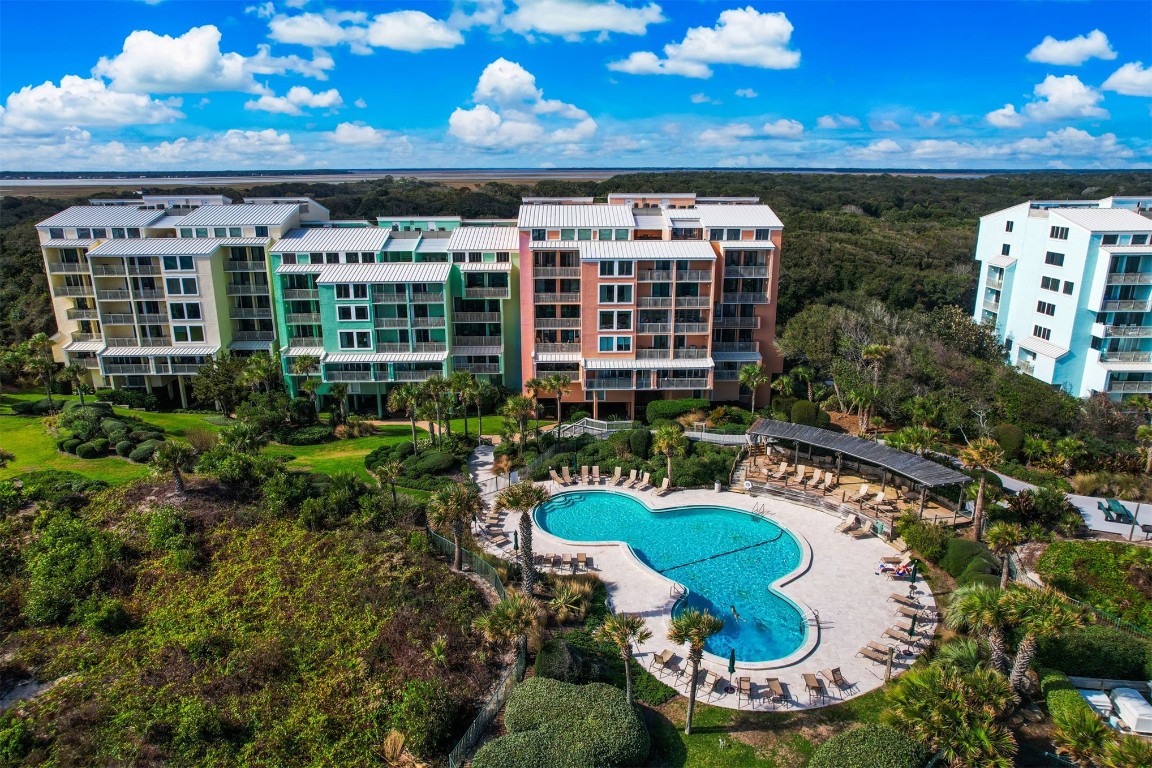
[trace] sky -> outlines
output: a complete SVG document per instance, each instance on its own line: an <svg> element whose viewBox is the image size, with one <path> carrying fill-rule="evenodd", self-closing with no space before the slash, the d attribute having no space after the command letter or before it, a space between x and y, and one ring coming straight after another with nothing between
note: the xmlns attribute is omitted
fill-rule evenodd
<svg viewBox="0 0 1152 768"><path fill-rule="evenodd" d="M325 169L330 168L769 167L976 169L1003 168L1147 168L1152 166L1152 2L947 2L736 2L729 0L436 0L374 1L0 0L0 171Z"/></svg>

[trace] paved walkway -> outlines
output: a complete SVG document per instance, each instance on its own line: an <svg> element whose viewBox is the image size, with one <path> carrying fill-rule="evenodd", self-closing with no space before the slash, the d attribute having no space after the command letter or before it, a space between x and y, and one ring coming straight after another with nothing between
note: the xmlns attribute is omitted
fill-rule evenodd
<svg viewBox="0 0 1152 768"><path fill-rule="evenodd" d="M1088 528L1095 531L1112 534L1136 543L1142 543L1147 536L1140 527L1140 523L1152 523L1152 505L1146 507L1141 503L1129 501L1123 503L1134 515L1137 521L1137 525L1108 522L1097 506L1100 502L1107 503L1107 498L1069 494L1068 498L1079 510ZM1034 490L1036 486L996 472L1001 479L1005 488L1014 492L1025 490Z"/></svg>
<svg viewBox="0 0 1152 768"><path fill-rule="evenodd" d="M737 664L735 677L749 676L756 696L751 704L732 694L699 690L700 700L723 707L765 709L771 707L761 695L766 677L780 678L793 698L789 708L824 706L881 687L886 667L855 655L869 641L883 642L883 631L896 623L895 604L887 599L890 593L908 594L908 585L875 573L881 557L897 554L890 545L876 538L857 540L834 530L839 521L831 515L782 500L706 490L683 490L658 498L654 494L607 486L615 491L632 495L653 509L695 504L718 504L749 511L758 505L766 507L770 517L809 543L812 552L809 569L779 590L819 616L818 627L810 622L809 633L816 642L799 656L765 664ZM671 645L667 639L672 608L675 603L675 583L640 563L626 545L603 543L569 543L539 529L534 534L534 549L540 553L571 554L583 551L593 558L595 571L607 586L614 611L643 615L654 637L637 650L637 661L649 667L654 654L670 648L683 660L685 649ZM843 693L828 685L832 698L810 702L801 675L837 666L852 687ZM703 666L728 679L728 659L706 654ZM919 579L915 596L935 615L935 601L926 583ZM519 521L519 515L510 512L502 523L510 538ZM666 674L661 679L686 694L687 682ZM894 675L906 669L915 656L896 660ZM545 483L554 494L584 487L560 488L553 483ZM490 546L490 550L508 558L513 553ZM919 624L930 632L933 627Z"/></svg>

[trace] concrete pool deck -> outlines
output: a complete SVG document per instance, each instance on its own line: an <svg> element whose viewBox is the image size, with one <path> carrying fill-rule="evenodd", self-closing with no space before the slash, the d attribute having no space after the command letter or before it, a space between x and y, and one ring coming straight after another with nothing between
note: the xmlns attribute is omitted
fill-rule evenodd
<svg viewBox="0 0 1152 768"><path fill-rule="evenodd" d="M819 634L798 653L776 662L749 664L737 663L735 675L728 675L728 659L706 653L701 668L714 671L727 681L734 677L748 676L753 684L754 702L723 692L723 684L714 692L698 687L698 700L726 708L765 709L772 707L763 695L765 678L778 677L790 694L788 709L826 706L883 686L886 665L857 656L857 651L871 641L906 647L882 636L885 630L897 623L896 604L888 600L890 593L908 594L908 584L876 573L880 558L898 554L890 545L874 537L858 540L834 530L840 521L829 514L780 499L698 489L676 491L660 498L650 491L634 491L608 483L562 487L550 482L541 484L554 494L599 489L630 495L653 509L695 505L723 506L750 512L757 508L807 542L811 549L811 564L799 575L786 575L777 589L809 614L809 635ZM606 583L613 611L641 615L654 636L636 650L637 661L649 668L655 654L670 648L684 664L685 648L672 645L667 639L672 609L679 595L674 582L639 562L628 547L619 543L575 543L562 540L535 526L533 549L535 553L575 556L580 551L593 558L594 572ZM810 701L802 675L838 667L851 687L842 692L825 680L830 698ZM917 579L916 597L933 617L937 607L926 582ZM687 694L688 680L652 670L664 682ZM510 538L519 521L519 514L509 513L502 523ZM931 622L918 621L916 636L930 638L935 628ZM910 655L894 660L893 675L905 670L916 656ZM505 558L512 556L512 551L488 546Z"/></svg>

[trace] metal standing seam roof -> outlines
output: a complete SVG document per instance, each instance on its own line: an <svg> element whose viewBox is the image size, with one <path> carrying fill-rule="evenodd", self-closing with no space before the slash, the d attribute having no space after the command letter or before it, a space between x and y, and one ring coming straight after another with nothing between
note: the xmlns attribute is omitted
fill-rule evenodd
<svg viewBox="0 0 1152 768"><path fill-rule="evenodd" d="M40 244L42 248L90 248L95 244L103 241L99 239L76 239L66 238L58 239L50 239Z"/></svg>
<svg viewBox="0 0 1152 768"><path fill-rule="evenodd" d="M1129 209L1107 208L1052 208L1050 212L1050 222L1052 216L1059 216L1076 225L1092 231L1152 231L1152 221Z"/></svg>
<svg viewBox="0 0 1152 768"><path fill-rule="evenodd" d="M783 228L783 223L770 206L761 204L755 205L744 205L719 204L715 205L698 205L693 209L687 209L695 212L704 228L722 227L743 228Z"/></svg>
<svg viewBox="0 0 1152 768"><path fill-rule="evenodd" d="M486 251L490 252L503 251L514 251L519 249L520 232L516 228L507 226L478 227L474 226L461 226L454 230L447 241L447 251Z"/></svg>
<svg viewBox="0 0 1152 768"><path fill-rule="evenodd" d="M252 351L269 351L273 342L270 340L265 341L251 340L241 340L239 341L233 341L229 344L229 348L233 350Z"/></svg>
<svg viewBox="0 0 1152 768"><path fill-rule="evenodd" d="M135 228L146 227L166 215L165 211L126 206L73 206L38 223L36 227L72 227L91 228L130 227Z"/></svg>
<svg viewBox="0 0 1152 768"><path fill-rule="evenodd" d="M824 429L769 419L758 419L748 431L749 435L799 442L823 449L848 455L874 465L882 467L924 486L934 487L972 482L971 478L960 472L907 452L888 447L879 443Z"/></svg>
<svg viewBox="0 0 1152 768"><path fill-rule="evenodd" d="M1052 343L1036 338L1029 338L1018 341L1017 345L1021 348L1026 349L1053 359L1058 359L1068 354L1070 350Z"/></svg>
<svg viewBox="0 0 1152 768"><path fill-rule="evenodd" d="M90 250L88 254L90 258L105 256L155 256L170 255L209 256L223 246L220 240L205 238L141 238L137 239L113 239L105 240L98 246Z"/></svg>
<svg viewBox="0 0 1152 768"><path fill-rule="evenodd" d="M581 356L579 352L562 352L560 353L534 353L534 358L535 362L581 362Z"/></svg>
<svg viewBox="0 0 1152 768"><path fill-rule="evenodd" d="M315 264L281 264L276 269L276 274L307 274L318 273L326 267L335 265Z"/></svg>
<svg viewBox="0 0 1152 768"><path fill-rule="evenodd" d="M103 358L122 357L197 356L214 355L221 348L217 346L198 345L200 346L179 347L175 346L161 347L109 347L99 356Z"/></svg>
<svg viewBox="0 0 1152 768"><path fill-rule="evenodd" d="M372 227L364 228L319 228L293 229L278 240L272 250L277 253L292 252L380 252L390 238L389 230Z"/></svg>
<svg viewBox="0 0 1152 768"><path fill-rule="evenodd" d="M282 356L287 357L297 357L310 356L320 358L322 362L326 354L326 350L322 347L288 347L283 349Z"/></svg>
<svg viewBox="0 0 1152 768"><path fill-rule="evenodd" d="M71 342L63 347L64 351L69 352L101 352L105 347L105 341L84 341L82 342Z"/></svg>
<svg viewBox="0 0 1152 768"><path fill-rule="evenodd" d="M991 267L1002 268L1007 268L1013 265L1017 262L1017 259L1009 256L997 256L988 260L987 262Z"/></svg>
<svg viewBox="0 0 1152 768"><path fill-rule="evenodd" d="M512 267L511 262L459 262L453 264L463 272L510 272Z"/></svg>
<svg viewBox="0 0 1152 768"><path fill-rule="evenodd" d="M708 241L676 240L672 241L660 240L630 240L628 241L578 241L581 260L667 260L686 259L715 261L716 255Z"/></svg>
<svg viewBox="0 0 1152 768"><path fill-rule="evenodd" d="M229 204L231 205L209 205L199 207L182 217L179 226L189 227L276 225L284 224L298 214L296 206L284 205Z"/></svg>
<svg viewBox="0 0 1152 768"><path fill-rule="evenodd" d="M1138 254L1145 254L1152 253L1152 245L1115 245L1101 246L1099 250L1114 254L1125 254L1129 253Z"/></svg>
<svg viewBox="0 0 1152 768"><path fill-rule="evenodd" d="M634 213L635 229L664 229L667 223L662 214L646 214Z"/></svg>
<svg viewBox="0 0 1152 768"><path fill-rule="evenodd" d="M442 283L448 280L452 265L446 262L395 262L391 263L349 264L323 265L316 282L320 284L327 283Z"/></svg>
<svg viewBox="0 0 1152 768"><path fill-rule="evenodd" d="M776 245L771 240L728 240L724 241L718 241L722 249L727 250L746 250L775 249Z"/></svg>
<svg viewBox="0 0 1152 768"><path fill-rule="evenodd" d="M713 352L713 359L717 362L729 362L760 361L762 358L761 353L757 351L723 351L723 352Z"/></svg>
<svg viewBox="0 0 1152 768"><path fill-rule="evenodd" d="M516 226L521 228L633 228L635 222L632 208L624 205L610 204L593 204L589 205L573 204L545 205L521 205Z"/></svg>
<svg viewBox="0 0 1152 768"><path fill-rule="evenodd" d="M588 358L583 360L582 365L587 370L653 370L674 369L678 370L693 369L705 370L713 368L713 360L709 358L681 359L636 359L628 358L624 359L608 358Z"/></svg>
<svg viewBox="0 0 1152 768"><path fill-rule="evenodd" d="M442 362L447 359L448 352L405 352L383 353L331 353L324 360L324 364L351 363L419 362Z"/></svg>

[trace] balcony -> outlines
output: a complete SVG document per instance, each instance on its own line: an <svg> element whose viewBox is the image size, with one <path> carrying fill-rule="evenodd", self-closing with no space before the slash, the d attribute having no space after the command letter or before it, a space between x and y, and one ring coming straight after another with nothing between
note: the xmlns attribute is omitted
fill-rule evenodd
<svg viewBox="0 0 1152 768"><path fill-rule="evenodd" d="M576 292L566 292L562 293L540 293L534 295L534 304L574 303L580 303L582 299L580 293Z"/></svg>
<svg viewBox="0 0 1152 768"><path fill-rule="evenodd" d="M659 389L699 390L708 388L708 383L707 378L661 378L658 383Z"/></svg>
<svg viewBox="0 0 1152 768"><path fill-rule="evenodd" d="M266 270L267 266L265 262L261 261L251 261L229 260L224 262L224 271L228 272L251 271L258 271L262 272Z"/></svg>
<svg viewBox="0 0 1152 768"><path fill-rule="evenodd" d="M99 358L93 357L76 358L73 362L77 362L86 368L93 369L99 369L100 365L100 361Z"/></svg>
<svg viewBox="0 0 1152 768"><path fill-rule="evenodd" d="M94 295L94 288L90 285L84 285L82 286L58 286L53 288L53 293L59 297L89 297Z"/></svg>
<svg viewBox="0 0 1152 768"><path fill-rule="evenodd" d="M151 369L149 365L143 364L108 364L103 367L106 374L147 374L151 373Z"/></svg>
<svg viewBox="0 0 1152 768"><path fill-rule="evenodd" d="M712 378L717 382L724 381L739 381L739 370L715 370Z"/></svg>
<svg viewBox="0 0 1152 768"><path fill-rule="evenodd" d="M1133 311L1138 312L1142 312L1149 311L1149 299L1142 300L1106 300L1101 303L1101 312Z"/></svg>
<svg viewBox="0 0 1152 768"><path fill-rule="evenodd" d="M534 345L535 352L541 354L549 354L580 353L582 346L578 343L538 343Z"/></svg>
<svg viewBox="0 0 1152 768"><path fill-rule="evenodd" d="M1000 303L999 301L985 300L982 306L984 310L992 312L999 312Z"/></svg>
<svg viewBox="0 0 1152 768"><path fill-rule="evenodd" d="M678 348L673 351L673 359L706 359L709 355L708 350L704 348Z"/></svg>
<svg viewBox="0 0 1152 768"><path fill-rule="evenodd" d="M711 298L704 296L680 296L675 299L677 308L684 308L688 309L695 308L709 308L711 305Z"/></svg>
<svg viewBox="0 0 1152 768"><path fill-rule="evenodd" d="M314 288L312 289L283 289L282 296L284 300L294 300L319 301L319 290Z"/></svg>
<svg viewBox="0 0 1152 768"><path fill-rule="evenodd" d="M714 352L742 352L755 353L759 351L759 343L755 341L748 341L746 342L715 342L712 346Z"/></svg>
<svg viewBox="0 0 1152 768"><path fill-rule="evenodd" d="M502 347L503 341L501 336L455 336L452 340L453 347Z"/></svg>
<svg viewBox="0 0 1152 768"><path fill-rule="evenodd" d="M171 339L167 337L148 337L138 340L131 337L124 338L109 338L105 340L108 347L131 347L135 346L146 347L171 346Z"/></svg>
<svg viewBox="0 0 1152 768"><path fill-rule="evenodd" d="M98 311L94 309L68 309L66 312L67 319L74 320L94 320L99 319Z"/></svg>
<svg viewBox="0 0 1152 768"><path fill-rule="evenodd" d="M269 286L263 283L257 284L245 284L227 283L226 293L231 296L242 295L255 295L266 296L269 292ZM295 298L317 300L318 296L314 296L308 297L303 296ZM285 299L293 298L285 295Z"/></svg>
<svg viewBox="0 0 1152 768"><path fill-rule="evenodd" d="M274 331L269 330L265 331L238 331L233 334L233 340L238 341L273 341L275 337ZM294 339L293 341L301 342L301 339Z"/></svg>
<svg viewBox="0 0 1152 768"><path fill-rule="evenodd" d="M1119 393L1152 393L1152 381L1114 381L1109 383L1108 388L1108 392Z"/></svg>
<svg viewBox="0 0 1152 768"><path fill-rule="evenodd" d="M576 329L580 327L580 318L536 318L534 322L534 328L542 330L557 329Z"/></svg>
<svg viewBox="0 0 1152 768"><path fill-rule="evenodd" d="M510 286L499 287L477 286L465 286L465 295L470 298L510 298Z"/></svg>
<svg viewBox="0 0 1152 768"><path fill-rule="evenodd" d="M738 328L759 329L761 326L761 318L757 317L715 317L712 322L713 328Z"/></svg>
<svg viewBox="0 0 1152 768"><path fill-rule="evenodd" d="M412 318L412 328L441 328L445 327L446 319L442 316L430 316L428 317L416 317Z"/></svg>
<svg viewBox="0 0 1152 768"><path fill-rule="evenodd" d="M234 319L271 319L272 315L272 310L268 308L237 307L230 309L229 315Z"/></svg>
<svg viewBox="0 0 1152 768"><path fill-rule="evenodd" d="M291 336L288 340L289 347L323 347L323 338L314 336ZM237 334L235 338L240 338L242 334ZM265 333L263 332L244 332L247 333ZM407 345L404 345L404 351L407 351ZM263 340L262 338L255 340Z"/></svg>
<svg viewBox="0 0 1152 768"><path fill-rule="evenodd" d="M422 382L435 375L442 375L442 370L430 370L418 371L400 370L393 373L391 380L399 382Z"/></svg>
<svg viewBox="0 0 1152 768"><path fill-rule="evenodd" d="M465 363L453 366L455 370L463 371L475 374L500 374L500 364L490 363Z"/></svg>
<svg viewBox="0 0 1152 768"><path fill-rule="evenodd" d="M101 316L101 321L106 325L134 325L136 322L135 316L131 314L119 313L108 313Z"/></svg>
<svg viewBox="0 0 1152 768"><path fill-rule="evenodd" d="M408 301L405 292L376 292L373 297L374 303L389 304L406 304Z"/></svg>
<svg viewBox="0 0 1152 768"><path fill-rule="evenodd" d="M446 342L416 342L413 346L415 352L447 352L447 346Z"/></svg>
<svg viewBox="0 0 1152 768"><path fill-rule="evenodd" d="M500 313L496 312L456 312L453 316L455 322L460 323L496 323L500 321Z"/></svg>
<svg viewBox="0 0 1152 768"><path fill-rule="evenodd" d="M639 348L635 351L637 360L654 359L671 359L673 351L667 348Z"/></svg>
<svg viewBox="0 0 1152 768"><path fill-rule="evenodd" d="M442 291L438 292L413 292L411 302L421 304L443 303L445 295ZM508 289L502 289L506 292Z"/></svg>
<svg viewBox="0 0 1152 768"><path fill-rule="evenodd" d="M323 378L327 381L334 382L369 382L373 381L388 380L386 375L375 374L373 371L328 371L323 374Z"/></svg>
<svg viewBox="0 0 1152 768"><path fill-rule="evenodd" d="M1150 338L1152 338L1152 325L1147 326L1133 325L1109 325L1104 328L1104 337Z"/></svg>
<svg viewBox="0 0 1152 768"><path fill-rule="evenodd" d="M634 382L632 376L626 377L609 377L589 378L585 380L584 388L589 391L598 390L625 390L634 388Z"/></svg>
<svg viewBox="0 0 1152 768"><path fill-rule="evenodd" d="M727 304L765 304L770 301L765 293L724 293L722 296L722 303Z"/></svg>
<svg viewBox="0 0 1152 768"><path fill-rule="evenodd" d="M713 279L712 270L682 270L676 272L676 282L709 282Z"/></svg>
<svg viewBox="0 0 1152 768"><path fill-rule="evenodd" d="M1152 351L1102 351L1100 354L1100 361L1112 363L1131 362L1152 362Z"/></svg>
<svg viewBox="0 0 1152 768"><path fill-rule="evenodd" d="M321 315L318 313L291 313L286 316L286 324L319 324L321 321Z"/></svg>
<svg viewBox="0 0 1152 768"><path fill-rule="evenodd" d="M641 282L668 282L672 280L673 274L672 270L640 270L638 273L638 280Z"/></svg>
<svg viewBox="0 0 1152 768"><path fill-rule="evenodd" d="M407 342L378 342L375 348L377 353L411 352L410 346Z"/></svg>
<svg viewBox="0 0 1152 768"><path fill-rule="evenodd" d="M1003 285L1003 279L1001 278L996 279L992 278L988 278L985 283L986 287L998 290L1002 289Z"/></svg>
<svg viewBox="0 0 1152 768"><path fill-rule="evenodd" d="M749 266L725 265L724 277L731 278L769 278L771 269L767 266Z"/></svg>
<svg viewBox="0 0 1152 768"><path fill-rule="evenodd" d="M642 297L637 299L637 307L641 309L664 309L671 308L672 304L672 297L659 297L651 296L649 297Z"/></svg>
<svg viewBox="0 0 1152 768"><path fill-rule="evenodd" d="M678 334L700 334L709 333L709 324L705 322L677 322L674 326L674 332Z"/></svg>
<svg viewBox="0 0 1152 768"><path fill-rule="evenodd" d="M408 328L408 318L404 317L376 317L374 320L374 327L378 329L404 329Z"/></svg>
<svg viewBox="0 0 1152 768"><path fill-rule="evenodd" d="M154 361L153 366L153 372L157 374L192 375L197 374L202 366L199 364L170 364L165 361L159 359Z"/></svg>
<svg viewBox="0 0 1152 768"><path fill-rule="evenodd" d="M1107 276L1107 283L1112 284L1130 285L1135 284L1143 285L1152 284L1152 273L1109 273Z"/></svg>
<svg viewBox="0 0 1152 768"><path fill-rule="evenodd" d="M142 324L165 324L169 322L169 317L165 314L146 314L137 314L137 323Z"/></svg>
<svg viewBox="0 0 1152 768"><path fill-rule="evenodd" d="M73 274L77 273L86 274L89 272L89 264L86 262L79 263L71 262L47 262L48 272L52 274Z"/></svg>
<svg viewBox="0 0 1152 768"><path fill-rule="evenodd" d="M666 334L671 332L671 323L639 323L637 326L637 332L643 334Z"/></svg>
<svg viewBox="0 0 1152 768"><path fill-rule="evenodd" d="M91 270L92 274L96 276L123 276L127 274L126 268L121 264L114 264L112 265L92 265Z"/></svg>
<svg viewBox="0 0 1152 768"><path fill-rule="evenodd" d="M75 332L69 335L73 342L78 342L97 341L103 338L101 334Z"/></svg>
<svg viewBox="0 0 1152 768"><path fill-rule="evenodd" d="M535 267L532 273L534 278L544 278L571 279L580 277L580 267Z"/></svg>

